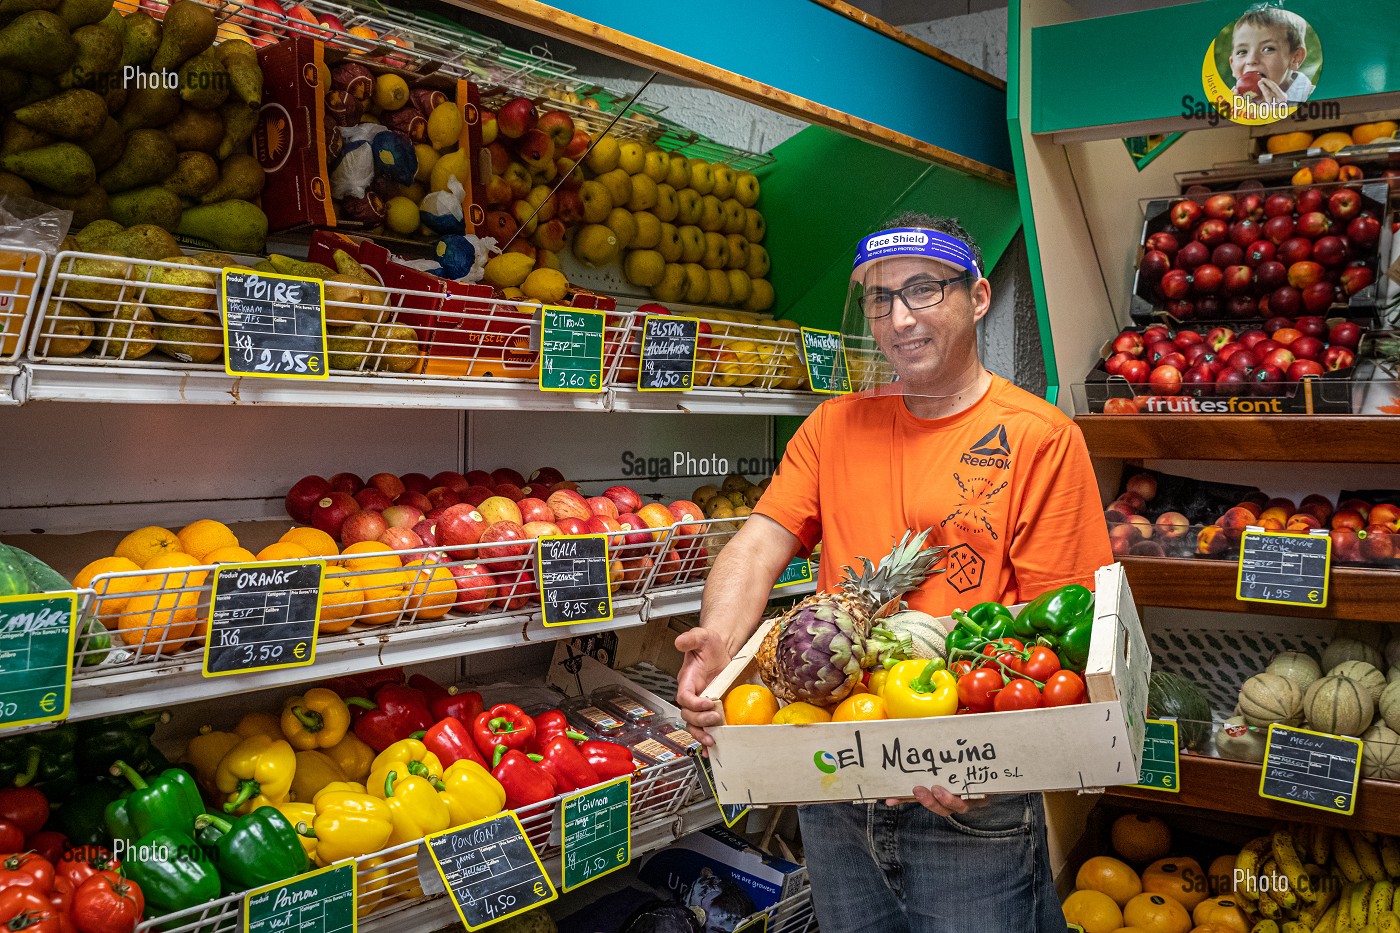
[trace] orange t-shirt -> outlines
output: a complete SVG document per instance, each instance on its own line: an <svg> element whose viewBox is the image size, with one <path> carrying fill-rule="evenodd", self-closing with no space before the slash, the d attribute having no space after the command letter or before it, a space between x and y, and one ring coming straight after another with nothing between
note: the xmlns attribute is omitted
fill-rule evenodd
<svg viewBox="0 0 1400 933"><path fill-rule="evenodd" d="M1013 605L1051 588L1074 582L1092 587L1095 570L1113 561L1096 482L1083 437L1076 425L1057 408L994 375L991 387L970 409L934 421L913 416L898 395L851 394L825 402L807 419L791 441L769 487L754 511L776 521L800 538L805 554L821 541L819 587L834 590L846 565L858 567L862 555L877 564L906 530L934 529L929 541L948 547L938 572L907 598L911 607L938 616L991 599Z"/></svg>

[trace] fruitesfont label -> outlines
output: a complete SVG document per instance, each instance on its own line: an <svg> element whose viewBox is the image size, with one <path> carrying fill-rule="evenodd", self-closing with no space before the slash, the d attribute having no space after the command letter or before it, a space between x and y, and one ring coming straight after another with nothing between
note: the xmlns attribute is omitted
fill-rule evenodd
<svg viewBox="0 0 1400 933"><path fill-rule="evenodd" d="M608 783L565 797L562 808L562 887L566 892L626 866L631 860L631 843L630 776L624 776Z"/></svg>
<svg viewBox="0 0 1400 933"><path fill-rule="evenodd" d="M1274 604L1319 607L1327 606L1332 538L1326 534L1315 534L1246 530L1242 536L1237 578L1237 599Z"/></svg>
<svg viewBox="0 0 1400 933"><path fill-rule="evenodd" d="M1332 735L1300 728L1270 724L1258 796L1331 812L1350 815L1354 812L1357 787L1360 775L1362 743L1358 738Z"/></svg>
<svg viewBox="0 0 1400 933"><path fill-rule="evenodd" d="M236 563L216 567L202 674L208 677L310 665L314 662L325 566L325 560Z"/></svg>
<svg viewBox="0 0 1400 933"><path fill-rule="evenodd" d="M1300 15L1269 4L1250 5L1241 16L1220 29L1206 50L1202 66L1202 82L1207 106L1236 124L1255 126L1272 124L1290 117L1311 97L1320 78L1323 57L1321 43L1316 31Z"/></svg>
<svg viewBox="0 0 1400 933"><path fill-rule="evenodd" d="M329 377L323 284L320 280L279 274L225 268L222 273L220 294L225 348L225 368L228 375L323 380Z"/></svg>
<svg viewBox="0 0 1400 933"><path fill-rule="evenodd" d="M309 872L278 883L247 892L244 897L243 933L283 933L292 929L302 933L354 933L357 929L356 895L357 891L357 866L353 860Z"/></svg>
<svg viewBox="0 0 1400 933"><path fill-rule="evenodd" d="M425 837L424 841L437 871L467 929L473 931L532 909L557 898L557 893L514 810Z"/></svg>
<svg viewBox="0 0 1400 933"><path fill-rule="evenodd" d="M0 673L4 686L0 688L0 728L55 721L66 718L71 698L72 657L77 627L77 595L74 591L34 595L20 595L0 598Z"/></svg>

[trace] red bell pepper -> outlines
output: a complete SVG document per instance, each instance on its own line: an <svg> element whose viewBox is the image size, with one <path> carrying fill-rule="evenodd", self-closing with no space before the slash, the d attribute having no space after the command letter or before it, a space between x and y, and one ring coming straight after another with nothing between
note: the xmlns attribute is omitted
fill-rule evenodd
<svg viewBox="0 0 1400 933"><path fill-rule="evenodd" d="M605 781L633 773L637 769L631 751L626 747L612 742L596 740L582 742L578 747L588 765L592 767L600 779Z"/></svg>
<svg viewBox="0 0 1400 933"><path fill-rule="evenodd" d="M332 690L343 698L373 696L378 689L389 684L402 684L404 680L402 667L382 668L358 674L328 679L317 685Z"/></svg>
<svg viewBox="0 0 1400 933"><path fill-rule="evenodd" d="M498 704L477 716L473 723L473 735L479 750L483 756L492 756L496 748L502 746L512 750L525 751L534 747L536 728L534 720L515 704Z"/></svg>
<svg viewBox="0 0 1400 933"><path fill-rule="evenodd" d="M486 768L486 761L477 748L470 729L460 720L454 717L444 717L425 732L422 740L429 751L436 755L445 770L457 761L464 759L472 761Z"/></svg>
<svg viewBox="0 0 1400 933"><path fill-rule="evenodd" d="M474 691L456 692L456 688L444 688L434 681L420 674L416 674L408 680L408 685L423 693L435 720L440 720L451 717L469 725L486 709L480 693Z"/></svg>
<svg viewBox="0 0 1400 933"><path fill-rule="evenodd" d="M534 717L536 728L536 741L542 748L551 738L574 730L561 710L555 709L540 714Z"/></svg>
<svg viewBox="0 0 1400 933"><path fill-rule="evenodd" d="M555 779L559 792L564 793L595 785L601 782L599 774L587 761L568 733L557 735L541 746L542 765Z"/></svg>
<svg viewBox="0 0 1400 933"><path fill-rule="evenodd" d="M501 745L494 748L491 773L502 786L506 796L505 803L507 808L518 809L554 797L558 792L554 776L539 764L540 755L528 755Z"/></svg>
<svg viewBox="0 0 1400 933"><path fill-rule="evenodd" d="M408 737L414 732L427 730L435 722L420 691L396 683L382 686L376 693L373 703L361 697L346 698L346 704L366 710L355 722L353 727L355 735L379 753L395 742Z"/></svg>

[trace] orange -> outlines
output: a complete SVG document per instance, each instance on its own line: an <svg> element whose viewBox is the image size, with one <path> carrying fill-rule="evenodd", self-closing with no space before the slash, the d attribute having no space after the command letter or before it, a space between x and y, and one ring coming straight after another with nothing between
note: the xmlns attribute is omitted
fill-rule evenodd
<svg viewBox="0 0 1400 933"><path fill-rule="evenodd" d="M169 592L131 597L127 603L125 612L117 619L117 626L122 642L142 654L171 654L181 649L184 643L195 631L199 593L195 591L182 592Z"/></svg>
<svg viewBox="0 0 1400 933"><path fill-rule="evenodd" d="M342 632L349 628L359 616L363 603L363 595L353 577L337 576L326 576L322 590L320 620L318 626L319 633L326 634Z"/></svg>
<svg viewBox="0 0 1400 933"><path fill-rule="evenodd" d="M889 718L882 698L864 691L864 693L856 693L840 703L833 712L832 722L881 720Z"/></svg>
<svg viewBox="0 0 1400 933"><path fill-rule="evenodd" d="M140 566L161 555L181 551L181 545L175 533L157 526L149 526L130 533L118 544L114 552L114 556L127 558Z"/></svg>
<svg viewBox="0 0 1400 933"><path fill-rule="evenodd" d="M1199 927L1212 927L1226 933L1250 933L1252 925L1248 914L1240 901L1230 896L1222 896L1204 900L1195 907L1192 914L1192 921Z"/></svg>
<svg viewBox="0 0 1400 933"><path fill-rule="evenodd" d="M1123 910L1123 919L1126 925L1140 927L1152 933L1188 933L1192 926L1191 916L1185 907L1169 896L1159 894L1143 893L1130 900Z"/></svg>
<svg viewBox="0 0 1400 933"><path fill-rule="evenodd" d="M1173 858L1154 861L1142 874L1142 888L1145 893L1166 895L1176 900L1190 912L1208 896L1208 884L1206 875L1197 861L1191 858Z"/></svg>
<svg viewBox="0 0 1400 933"><path fill-rule="evenodd" d="M1108 895L1121 908L1133 897L1142 892L1142 884L1136 872L1124 862L1108 856L1098 856L1089 859L1081 866L1076 877L1076 889L1093 890Z"/></svg>
<svg viewBox="0 0 1400 933"><path fill-rule="evenodd" d="M363 606L359 621L366 624L379 625L395 622L400 618L406 608L409 592L406 586L391 585L381 586L373 585L380 579L390 575L379 574L375 576L351 578L357 580L357 586L363 587Z"/></svg>
<svg viewBox="0 0 1400 933"><path fill-rule="evenodd" d="M1382 121L1374 123L1362 124L1353 127L1350 135L1357 145L1366 145L1377 140L1395 137L1400 128L1395 121Z"/></svg>
<svg viewBox="0 0 1400 933"><path fill-rule="evenodd" d="M417 614L415 621L434 620L445 616L456 601L457 588L455 578L447 568L439 563L426 564L421 560L415 560L406 565L406 569L412 569L415 573L410 589L408 610Z"/></svg>
<svg viewBox="0 0 1400 933"><path fill-rule="evenodd" d="M219 548L205 555L204 562L208 564L253 562L257 560L256 556L250 551L240 546Z"/></svg>
<svg viewBox="0 0 1400 933"><path fill-rule="evenodd" d="M1236 863L1236 856L1232 854L1227 854L1218 857L1212 861L1207 873L1211 893L1215 895L1226 895L1234 892L1234 871Z"/></svg>
<svg viewBox="0 0 1400 933"><path fill-rule="evenodd" d="M1114 822L1111 833L1113 849L1127 862L1151 862L1166 856L1170 850L1171 834L1165 823L1158 818L1137 814L1129 814L1119 818Z"/></svg>
<svg viewBox="0 0 1400 933"><path fill-rule="evenodd" d="M1139 927L1119 927L1111 933L1149 933L1151 932Z"/></svg>
<svg viewBox="0 0 1400 933"><path fill-rule="evenodd" d="M186 573L175 573L167 572L176 569L202 566L202 562L188 553L172 553L155 558L147 563L143 569L150 571L168 571L149 574L152 588L177 589L202 586L207 577L207 571L193 571Z"/></svg>
<svg viewBox="0 0 1400 933"><path fill-rule="evenodd" d="M299 526L290 529L280 537L280 541L293 543L305 548L312 556L335 556L340 553L336 541L328 533L315 528L304 526Z"/></svg>
<svg viewBox="0 0 1400 933"><path fill-rule="evenodd" d="M1313 140L1312 134L1306 132L1298 131L1269 136L1266 143L1267 151L1272 154L1302 150L1309 148Z"/></svg>
<svg viewBox="0 0 1400 933"><path fill-rule="evenodd" d="M183 551L202 561L211 552L222 548L239 547L239 540L225 524L210 519L201 519L182 528L178 535Z"/></svg>
<svg viewBox="0 0 1400 933"><path fill-rule="evenodd" d="M1077 890L1064 901L1062 907L1067 922L1076 924L1081 927L1088 933L1110 933L1123 925L1123 915L1118 906L1109 896L1099 891L1085 890Z"/></svg>
<svg viewBox="0 0 1400 933"><path fill-rule="evenodd" d="M260 561L288 560L308 558L312 556L304 547L288 542L277 542L264 548L256 555L256 559Z"/></svg>
<svg viewBox="0 0 1400 933"><path fill-rule="evenodd" d="M350 545L341 552L341 557L350 558L342 562L345 568L358 572L395 569L402 567L402 560L389 550L388 546L378 542L364 541ZM374 555L361 557L351 555Z"/></svg>
<svg viewBox="0 0 1400 933"><path fill-rule="evenodd" d="M1313 141L1312 145L1330 153L1334 153L1345 147L1353 145L1354 141L1350 133L1339 131L1333 131L1317 136Z"/></svg>
<svg viewBox="0 0 1400 933"><path fill-rule="evenodd" d="M84 567L74 579L74 587L80 589L93 588L99 597L96 606L97 615L105 622L109 622L124 611L130 593L147 588L145 576L107 577L94 581L98 575L137 571L143 569L126 557L109 557L95 560Z"/></svg>
<svg viewBox="0 0 1400 933"><path fill-rule="evenodd" d="M752 684L741 684L732 688L724 699L725 723L729 725L764 725L771 724L778 710L776 698L766 686Z"/></svg>

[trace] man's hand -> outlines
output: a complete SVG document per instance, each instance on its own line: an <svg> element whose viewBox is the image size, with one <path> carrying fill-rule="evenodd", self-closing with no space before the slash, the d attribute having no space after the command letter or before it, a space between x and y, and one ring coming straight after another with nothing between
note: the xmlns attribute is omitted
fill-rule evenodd
<svg viewBox="0 0 1400 933"><path fill-rule="evenodd" d="M989 799L966 800L941 787L915 787L912 792L913 799L932 812L945 817L955 813L963 813L988 805ZM907 801L896 798L891 798L886 801L887 806L894 806Z"/></svg>
<svg viewBox="0 0 1400 933"><path fill-rule="evenodd" d="M732 660L732 655L725 639L713 630L697 627L677 636L676 649L686 654L678 676L678 704L692 734L707 747L713 745L714 740L705 729L723 724L723 715L714 702L699 695Z"/></svg>

